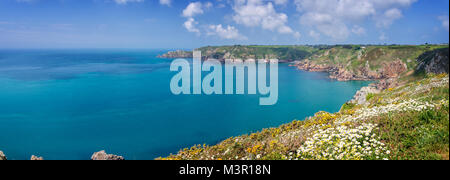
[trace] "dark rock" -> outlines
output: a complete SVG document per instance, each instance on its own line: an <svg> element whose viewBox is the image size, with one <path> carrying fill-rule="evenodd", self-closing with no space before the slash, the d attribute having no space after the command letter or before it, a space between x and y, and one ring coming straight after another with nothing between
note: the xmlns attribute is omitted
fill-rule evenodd
<svg viewBox="0 0 450 180"><path fill-rule="evenodd" d="M124 157L111 154L107 154L104 150L97 152L92 155L91 160L125 160Z"/></svg>
<svg viewBox="0 0 450 180"><path fill-rule="evenodd" d="M449 73L449 48L442 48L444 49L439 49L432 51L427 52L418 57L418 61L419 65L417 67L417 71L419 72L432 73L436 74Z"/></svg>

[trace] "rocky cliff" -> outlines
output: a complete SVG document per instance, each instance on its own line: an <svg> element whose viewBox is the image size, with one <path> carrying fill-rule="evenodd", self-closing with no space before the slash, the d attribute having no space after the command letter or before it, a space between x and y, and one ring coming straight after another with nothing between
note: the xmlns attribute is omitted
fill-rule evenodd
<svg viewBox="0 0 450 180"><path fill-rule="evenodd" d="M393 78L397 78L408 70L407 64L399 60L390 62L383 62L380 68L373 70L371 69L370 65L362 66L354 70L350 69L342 64L317 64L313 61L306 60L295 63L295 65L298 69L307 71L316 72L327 72L331 75L329 77L340 81L359 80L377 80Z"/></svg>
<svg viewBox="0 0 450 180"><path fill-rule="evenodd" d="M329 72L331 78L341 81L356 80L383 80L397 78L410 75L418 68L422 69L428 73L448 73L448 47L438 46L369 46L365 47L359 47L347 48L335 47L327 50L319 51L306 59L300 61L296 61L294 65L299 69L307 71L312 71Z"/></svg>
<svg viewBox="0 0 450 180"><path fill-rule="evenodd" d="M417 67L417 72L434 73L438 74L443 73L449 73L449 48L442 48L444 49L439 49L432 51L427 52L418 57L418 61L419 65Z"/></svg>
<svg viewBox="0 0 450 180"><path fill-rule="evenodd" d="M162 58L192 58L193 56L191 51L178 50L176 51L172 51L165 53L167 54L160 55L157 57Z"/></svg>
<svg viewBox="0 0 450 180"><path fill-rule="evenodd" d="M277 59L281 62L293 62L292 66L296 66L299 70L326 72L330 73L330 78L341 81L358 80L380 80L398 78L413 73L417 68L427 72L439 73L448 72L448 45L431 45L409 46L392 45L390 46L366 46L360 45L308 46L237 46L209 46L196 49L202 52L203 59L213 58L223 61L226 59ZM192 52L179 50L166 53L159 57L166 58L192 58Z"/></svg>

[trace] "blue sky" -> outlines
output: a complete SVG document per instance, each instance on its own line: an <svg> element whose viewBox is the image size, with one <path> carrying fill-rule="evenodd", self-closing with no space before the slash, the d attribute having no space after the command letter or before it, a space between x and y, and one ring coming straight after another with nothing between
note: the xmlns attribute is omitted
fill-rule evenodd
<svg viewBox="0 0 450 180"><path fill-rule="evenodd" d="M449 43L449 0L443 0L200 0L196 1L166 0L0 0L0 48L188 48L210 45L255 44L381 44L385 43L393 44Z"/></svg>

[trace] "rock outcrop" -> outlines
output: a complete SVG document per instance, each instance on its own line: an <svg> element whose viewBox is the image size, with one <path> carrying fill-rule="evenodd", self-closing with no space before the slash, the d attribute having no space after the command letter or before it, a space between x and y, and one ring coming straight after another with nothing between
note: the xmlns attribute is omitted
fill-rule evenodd
<svg viewBox="0 0 450 180"><path fill-rule="evenodd" d="M417 71L421 72L430 73L440 74L443 73L449 73L449 51L448 47L443 49L439 49L429 52L425 53L418 58L418 62L419 64L417 67Z"/></svg>
<svg viewBox="0 0 450 180"><path fill-rule="evenodd" d="M38 157L34 155L32 155L31 159L32 161L37 160L44 160L44 158L42 157Z"/></svg>
<svg viewBox="0 0 450 180"><path fill-rule="evenodd" d="M91 160L125 160L124 157L111 154L107 154L104 150L97 152L92 155Z"/></svg>
<svg viewBox="0 0 450 180"><path fill-rule="evenodd" d="M178 51L171 51L165 54L157 56L160 58L192 58L193 56L192 52L190 51L176 50Z"/></svg>
<svg viewBox="0 0 450 180"><path fill-rule="evenodd" d="M1 150L0 153L0 161L3 160L7 160L7 159L3 152Z"/></svg>
<svg viewBox="0 0 450 180"><path fill-rule="evenodd" d="M398 77L403 73L407 71L408 69L406 64L400 60L398 60L391 62L387 63L387 62L383 64L383 68L380 71L381 79L397 78Z"/></svg>
<svg viewBox="0 0 450 180"><path fill-rule="evenodd" d="M364 87L358 91L350 102L356 104L360 105L364 105L368 104L367 100L367 96L370 94L375 94L380 92L379 88L378 90L374 85L370 85L372 86Z"/></svg>
<svg viewBox="0 0 450 180"><path fill-rule="evenodd" d="M335 79L339 81L362 80L377 80L384 79L397 78L403 73L407 71L408 69L406 64L399 60L388 63L384 63L383 67L375 71L370 69L369 64L356 70L349 70L342 65L337 65L317 64L314 62L307 60L302 61L298 62L297 61L295 65L298 69L313 72L328 72L331 79Z"/></svg>

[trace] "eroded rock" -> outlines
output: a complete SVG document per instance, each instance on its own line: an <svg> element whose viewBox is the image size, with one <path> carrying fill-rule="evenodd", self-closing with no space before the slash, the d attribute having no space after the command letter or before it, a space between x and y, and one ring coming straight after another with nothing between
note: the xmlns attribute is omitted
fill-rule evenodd
<svg viewBox="0 0 450 180"><path fill-rule="evenodd" d="M0 152L0 160L7 160L6 156L4 154L1 150Z"/></svg>
<svg viewBox="0 0 450 180"><path fill-rule="evenodd" d="M97 152L92 155L91 160L125 160L124 157L111 154L107 154L104 150Z"/></svg>
<svg viewBox="0 0 450 180"><path fill-rule="evenodd" d="M381 92L376 87L372 85L373 86L364 87L356 93L353 99L349 102L360 105L364 105L368 103L367 100L367 96L370 94L375 94Z"/></svg>
<svg viewBox="0 0 450 180"><path fill-rule="evenodd" d="M42 157L38 157L34 155L33 154L31 158L32 162L34 160L44 160L44 158Z"/></svg>
<svg viewBox="0 0 450 180"><path fill-rule="evenodd" d="M192 58L193 56L192 52L188 51L178 50L176 51L171 51L165 54L158 56L160 58Z"/></svg>
<svg viewBox="0 0 450 180"><path fill-rule="evenodd" d="M385 63L383 66L382 72L381 73L383 78L395 78L399 77L402 73L406 72L408 69L406 64L400 60L399 60L388 63Z"/></svg>

